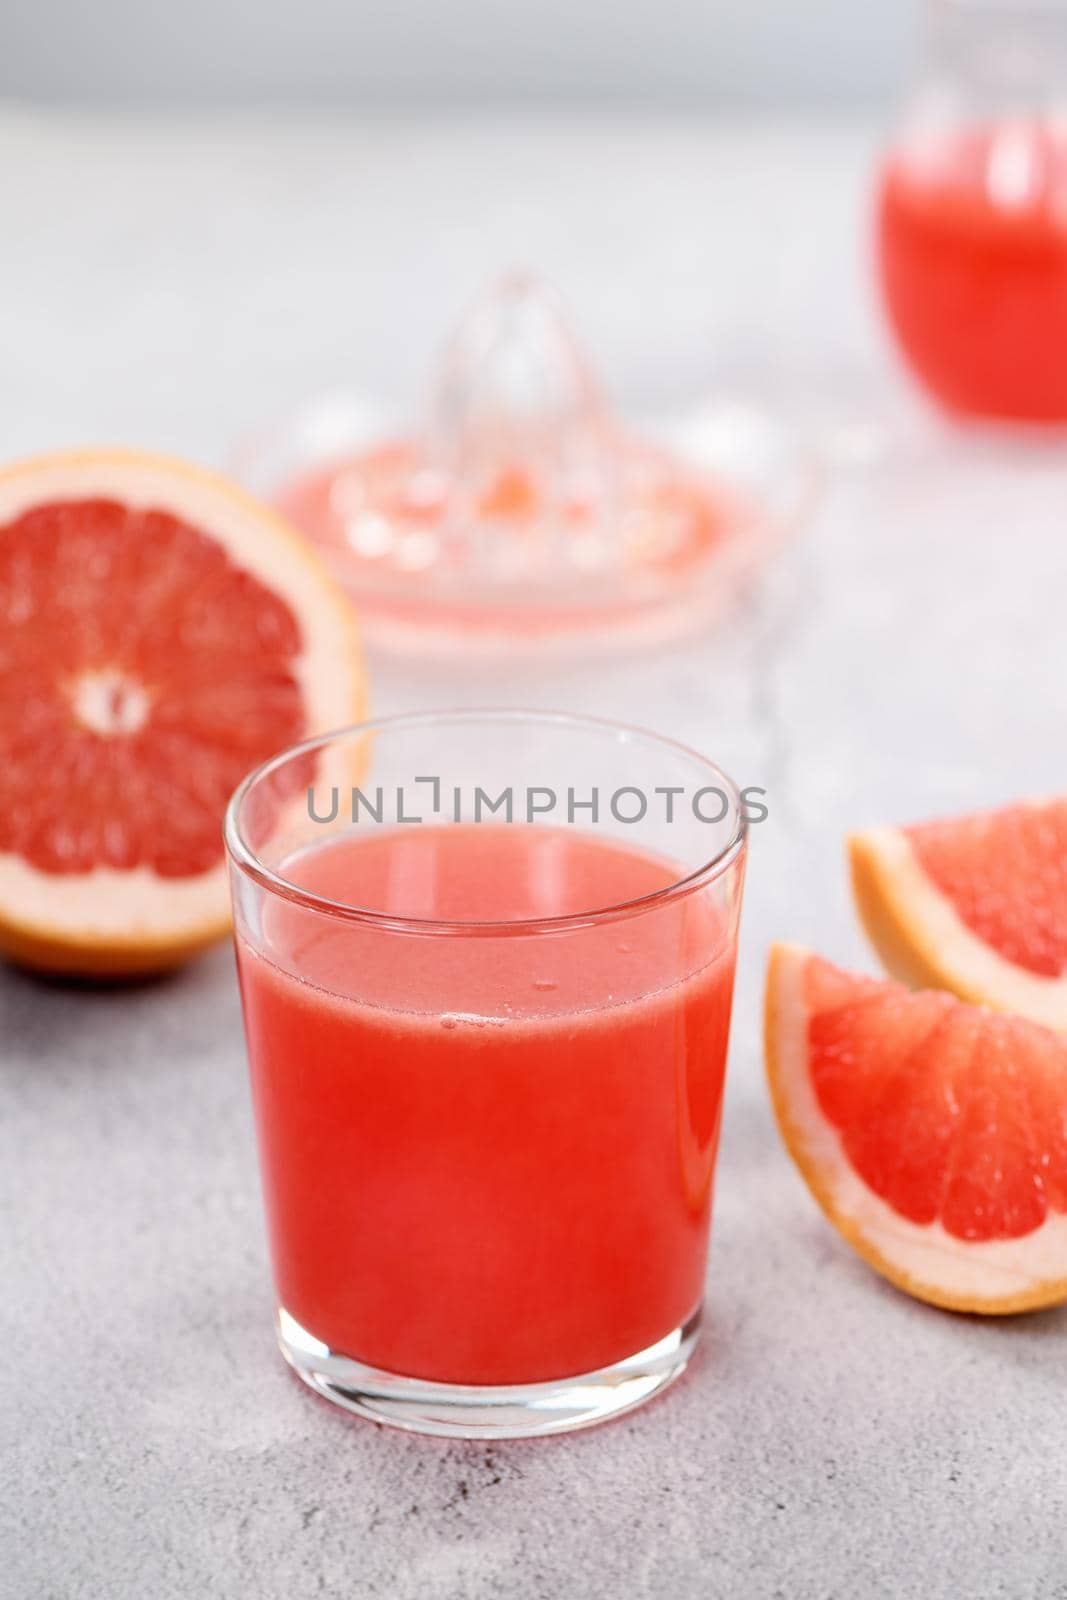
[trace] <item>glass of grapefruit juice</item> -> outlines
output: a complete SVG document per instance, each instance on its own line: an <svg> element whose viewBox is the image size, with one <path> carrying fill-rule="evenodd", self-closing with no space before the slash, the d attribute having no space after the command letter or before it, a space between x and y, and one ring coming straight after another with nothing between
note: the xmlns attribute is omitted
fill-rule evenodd
<svg viewBox="0 0 1067 1600"><path fill-rule="evenodd" d="M604 1419L653 1395L684 1370L699 1331L746 845L744 807L733 783L708 761L671 741L589 718L489 710L408 716L374 722L299 746L258 768L234 795L227 820L237 955L283 1355L317 1392L365 1416L421 1431L477 1437L548 1433Z"/></svg>
<svg viewBox="0 0 1067 1600"><path fill-rule="evenodd" d="M1031 423L1067 422L1067 7L1059 0L928 0L922 70L899 136L880 174L877 203L878 274L890 324L906 361L934 399L955 415Z"/></svg>

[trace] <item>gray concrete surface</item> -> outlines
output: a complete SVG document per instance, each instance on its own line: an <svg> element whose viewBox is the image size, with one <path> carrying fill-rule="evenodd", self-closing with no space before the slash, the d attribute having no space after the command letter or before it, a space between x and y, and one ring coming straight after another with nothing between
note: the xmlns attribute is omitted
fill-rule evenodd
<svg viewBox="0 0 1067 1600"><path fill-rule="evenodd" d="M0 1597L4 1600L600 1600L1060 1600L1067 1595L1067 1453L1063 1433L1067 1312L998 1325L936 1313L898 1296L859 1263L825 1226L775 1137L762 1080L757 1011L765 949L772 936L800 939L843 961L870 965L848 903L840 846L844 828L1062 788L1067 696L1063 450L954 439L901 393L869 318L857 263L869 138L864 130L525 125L485 129L137 129L9 118L0 151L0 189L9 237L0 310L0 408L10 449L85 436L128 437L220 456L230 433L278 394L338 376L345 363L399 393L447 302L503 260L543 261L582 307L619 388L648 398L730 367L788 397L837 455L836 481L815 523L714 637L616 664L521 668L493 678L376 663L378 708L490 699L598 710L675 732L770 791L771 817L754 839L708 1294L707 1337L690 1375L657 1404L603 1429L556 1441L459 1445L402 1436L339 1414L301 1388L276 1356L235 983L225 949L170 980L123 991L78 990L0 971ZM400 186L433 235L419 267L409 213L383 204ZM766 217L774 213L778 249L768 265ZM383 326L407 329L393 360Z"/></svg>

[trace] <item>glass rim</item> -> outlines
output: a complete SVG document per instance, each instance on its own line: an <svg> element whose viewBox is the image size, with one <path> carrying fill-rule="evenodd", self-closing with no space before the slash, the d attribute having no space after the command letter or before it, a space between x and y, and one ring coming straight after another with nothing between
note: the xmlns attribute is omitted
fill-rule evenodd
<svg viewBox="0 0 1067 1600"><path fill-rule="evenodd" d="M735 782L715 763L682 742L623 721L584 714L527 708L489 706L396 713L345 725L286 747L248 772L230 796L222 830L230 864L268 893L330 918L396 932L443 936L511 936L564 931L630 917L685 897L725 874L744 851L748 829L741 794ZM574 913L549 917L461 920L403 916L338 901L304 888L266 864L243 836L239 818L243 803L254 787L289 762L355 736L420 725L435 727L492 720L514 724L528 723L583 729L663 747L700 765L726 794L733 816L733 826L725 844L701 864L660 889L647 894ZM505 823L499 826L537 826Z"/></svg>

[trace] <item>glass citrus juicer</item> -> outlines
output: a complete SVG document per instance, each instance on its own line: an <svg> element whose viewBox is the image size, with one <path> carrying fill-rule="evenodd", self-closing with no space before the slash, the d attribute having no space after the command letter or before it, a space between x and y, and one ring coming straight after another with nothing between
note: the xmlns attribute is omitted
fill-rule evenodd
<svg viewBox="0 0 1067 1600"><path fill-rule="evenodd" d="M877 204L877 257L884 303L897 344L915 376L940 405L955 415L1022 422L1067 422L1067 0L926 0L919 67L898 133L881 173Z"/></svg>
<svg viewBox="0 0 1067 1600"><path fill-rule="evenodd" d="M562 640L592 644L675 633L705 620L762 561L800 514L811 486L809 467L787 429L759 409L717 402L650 429L632 427L613 414L551 291L527 276L503 279L460 323L433 382L421 424L392 426L364 396L321 401L240 449L235 473L315 542L354 601L368 638L398 648L510 651Z"/></svg>

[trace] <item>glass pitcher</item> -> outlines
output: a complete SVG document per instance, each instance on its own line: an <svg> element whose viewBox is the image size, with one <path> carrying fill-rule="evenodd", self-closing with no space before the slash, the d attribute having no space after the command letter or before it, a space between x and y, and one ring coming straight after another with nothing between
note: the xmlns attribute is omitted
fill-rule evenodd
<svg viewBox="0 0 1067 1600"><path fill-rule="evenodd" d="M963 417L1051 423L1067 422L1067 0L926 0L919 69L901 124L879 174L875 250L883 300L897 344L912 372L944 410Z"/></svg>

